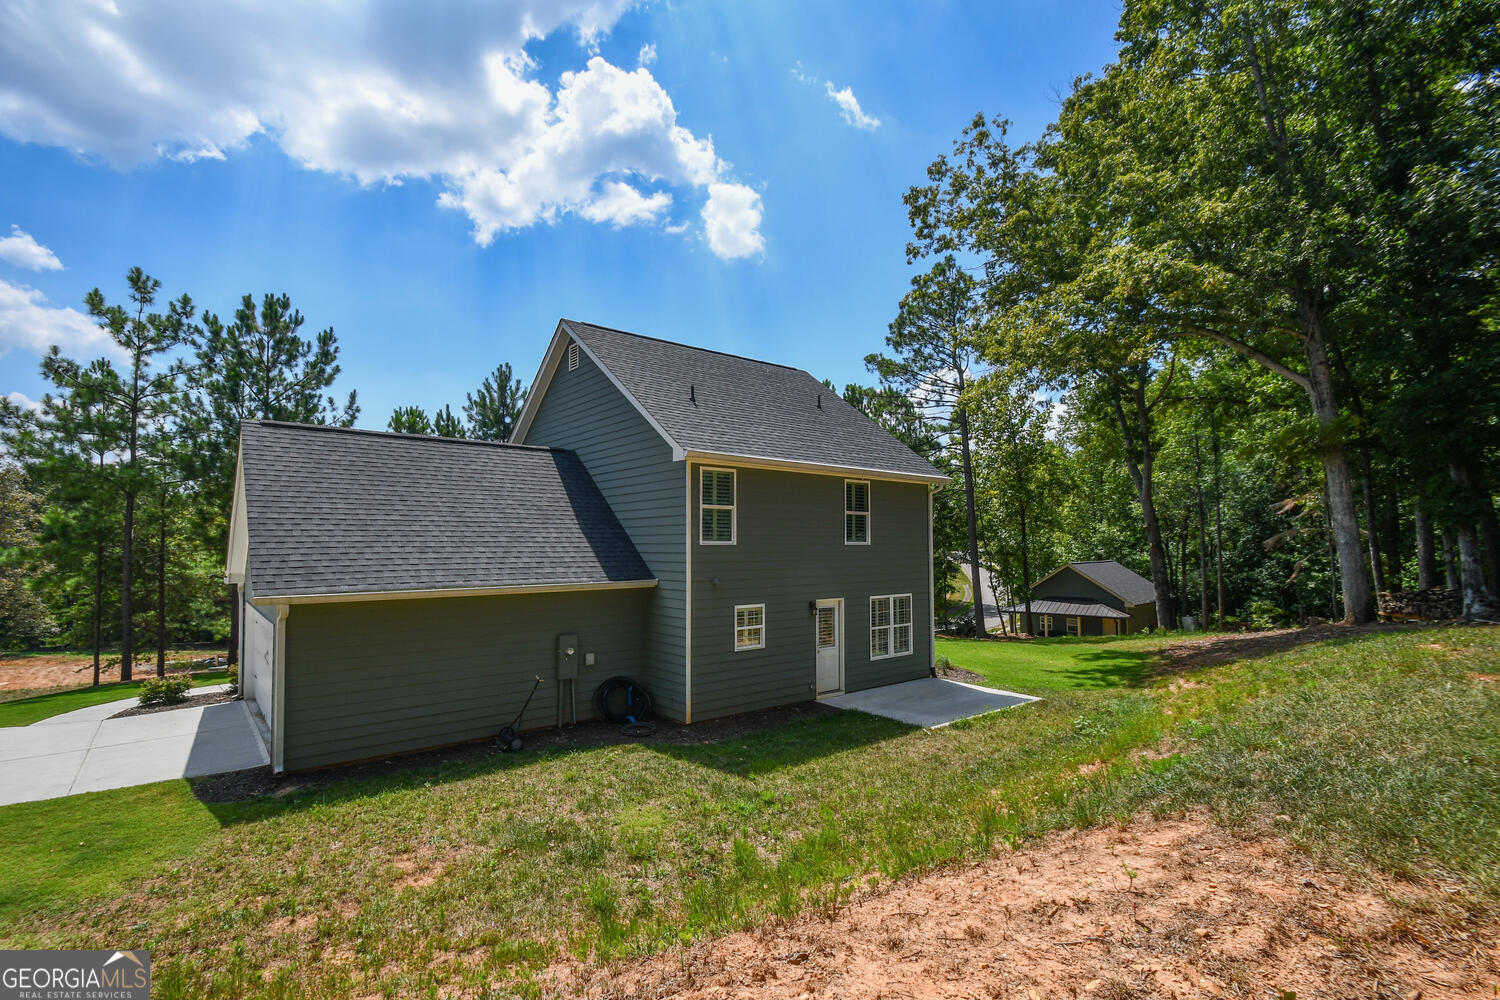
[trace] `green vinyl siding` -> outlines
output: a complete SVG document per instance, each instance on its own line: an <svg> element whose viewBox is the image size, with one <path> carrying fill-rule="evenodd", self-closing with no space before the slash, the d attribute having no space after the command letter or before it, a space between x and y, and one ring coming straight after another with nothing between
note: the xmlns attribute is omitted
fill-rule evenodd
<svg viewBox="0 0 1500 1000"><path fill-rule="evenodd" d="M601 681L617 674L640 675L645 647L646 609L652 590L627 589L526 595L294 605L285 621L284 768L295 770L493 736L519 712L538 675L544 678L518 728L524 730L557 724L559 695L567 690L555 679L557 636L577 633L579 673L575 691L578 719L593 718L592 693ZM586 654L595 654L595 666L584 666Z"/></svg>
<svg viewBox="0 0 1500 1000"><path fill-rule="evenodd" d="M869 545L846 545L846 492L843 477L738 468L736 478L736 544L692 546L692 699L694 721L814 698L816 620L809 603L826 598L844 599L845 690L851 691L928 676L931 668L930 575L927 486L876 481L869 485ZM871 597L912 594L911 654L871 660ZM765 604L763 649L736 649L737 606ZM695 467L693 504L698 507L700 478Z"/></svg>
<svg viewBox="0 0 1500 1000"><path fill-rule="evenodd" d="M560 363L522 443L568 448L580 458L660 585L648 597L647 661L636 677L652 694L659 712L672 719L685 717L685 551L687 539L684 465L673 461L670 447L586 353L580 350L579 367L570 372L565 361Z"/></svg>

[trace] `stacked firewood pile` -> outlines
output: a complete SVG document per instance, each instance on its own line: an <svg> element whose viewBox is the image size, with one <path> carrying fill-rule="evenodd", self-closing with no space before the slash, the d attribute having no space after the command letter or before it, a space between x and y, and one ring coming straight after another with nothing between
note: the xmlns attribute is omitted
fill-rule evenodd
<svg viewBox="0 0 1500 1000"><path fill-rule="evenodd" d="M1388 592L1380 593L1381 617L1386 620L1398 621L1411 620L1445 620L1458 618L1462 613L1462 596L1460 591L1436 587L1423 590Z"/></svg>

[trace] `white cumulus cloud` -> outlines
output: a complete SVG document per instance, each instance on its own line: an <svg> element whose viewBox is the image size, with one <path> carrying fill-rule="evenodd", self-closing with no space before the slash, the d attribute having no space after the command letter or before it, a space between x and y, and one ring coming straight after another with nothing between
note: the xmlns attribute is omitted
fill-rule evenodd
<svg viewBox="0 0 1500 1000"><path fill-rule="evenodd" d="M33 400L24 394L18 391L12 391L6 395L6 399L13 405L23 410L28 410L34 413L40 412L42 408L42 404L38 401Z"/></svg>
<svg viewBox="0 0 1500 1000"><path fill-rule="evenodd" d="M879 119L864 112L851 88L847 86L840 90L830 81L825 81L825 88L828 95L839 107L845 122L857 128L872 131L882 125Z"/></svg>
<svg viewBox="0 0 1500 1000"><path fill-rule="evenodd" d="M716 182L709 185L709 198L702 210L706 236L711 250L717 255L726 259L745 257L760 253L764 248L764 239L759 230L762 214L761 198L757 192L743 184Z"/></svg>
<svg viewBox="0 0 1500 1000"><path fill-rule="evenodd" d="M384 0L312 0L296 4L207 4L178 0L12 0L0 7L0 132L19 141L62 147L123 169L157 160L223 158L261 135L306 168L345 176L366 185L429 179L441 186L440 204L467 213L477 242L487 244L502 232L570 215L617 226L659 224L676 194L712 199L711 184L736 182L708 138L680 123L670 97L648 70L656 49L644 45L635 71L625 71L595 54L581 70L563 73L555 89L537 78L527 44L569 30L589 50L635 0L460 0L431 6Z"/></svg>
<svg viewBox="0 0 1500 1000"><path fill-rule="evenodd" d="M51 345L58 345L64 354L82 359L91 359L101 356L119 357L120 353L113 341L89 316L72 308L52 306L41 291L0 279L0 357L16 349L38 354L44 353Z"/></svg>
<svg viewBox="0 0 1500 1000"><path fill-rule="evenodd" d="M641 46L638 56L638 65L643 66L648 66L654 64L657 58L657 51L654 43L646 43Z"/></svg>
<svg viewBox="0 0 1500 1000"><path fill-rule="evenodd" d="M62 269L62 264L56 255L47 247L39 243L30 235L13 224L11 228L11 236L0 238L0 259L16 266L37 271Z"/></svg>

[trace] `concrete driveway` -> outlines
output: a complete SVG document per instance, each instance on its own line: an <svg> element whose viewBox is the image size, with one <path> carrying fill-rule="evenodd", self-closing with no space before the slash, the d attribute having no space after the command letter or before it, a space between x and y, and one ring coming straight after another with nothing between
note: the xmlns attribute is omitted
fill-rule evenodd
<svg viewBox="0 0 1500 1000"><path fill-rule="evenodd" d="M270 763L265 747L243 700L118 719L108 717L137 703L131 698L65 713L27 726L0 728L0 805L258 767ZM201 694L223 688L195 688Z"/></svg>
<svg viewBox="0 0 1500 1000"><path fill-rule="evenodd" d="M837 708L861 711L929 729L940 728L956 721L1040 700L1031 696L934 677L930 677L826 698L823 703Z"/></svg>

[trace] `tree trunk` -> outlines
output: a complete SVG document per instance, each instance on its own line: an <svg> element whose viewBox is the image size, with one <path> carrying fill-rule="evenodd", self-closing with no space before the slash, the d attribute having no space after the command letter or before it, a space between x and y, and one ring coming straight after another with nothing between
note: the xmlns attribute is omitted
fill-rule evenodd
<svg viewBox="0 0 1500 1000"><path fill-rule="evenodd" d="M1159 628L1170 629L1176 625L1169 573L1161 529L1154 502L1154 456L1150 441L1150 420L1145 401L1145 375L1138 370L1133 390L1133 402L1136 412L1135 427L1126 417L1118 388L1112 386L1110 398L1124 437L1127 465L1141 507L1143 523L1148 540L1148 552Z"/></svg>
<svg viewBox="0 0 1500 1000"><path fill-rule="evenodd" d="M1492 589L1500 585L1500 525L1497 520L1494 504L1486 492L1482 491L1479 500L1479 515L1477 523L1485 559L1486 569Z"/></svg>
<svg viewBox="0 0 1500 1000"><path fill-rule="evenodd" d="M985 625L977 531L977 518L975 488L971 454L969 420L965 409L961 405L956 411L959 426L962 463L965 491L968 540L968 552L973 593L973 601L976 638L985 639L988 634Z"/></svg>
<svg viewBox="0 0 1500 1000"><path fill-rule="evenodd" d="M1202 488L1202 468L1200 442L1195 432L1194 441L1194 485L1198 531L1197 546L1198 550L1200 599L1200 629L1208 629L1209 609L1207 557L1206 510Z"/></svg>
<svg viewBox="0 0 1500 1000"><path fill-rule="evenodd" d="M1304 287L1297 296L1300 322L1304 334L1309 375L1307 389L1315 416L1323 433L1319 445L1327 489L1328 519L1336 551L1344 603L1344 622L1351 624L1374 621L1374 605L1369 576L1366 572L1352 484L1343 443L1337 436L1338 407L1317 291Z"/></svg>
<svg viewBox="0 0 1500 1000"><path fill-rule="evenodd" d="M1383 534L1382 544L1383 554L1386 570L1385 579L1388 590L1404 590L1404 578L1400 539L1400 520L1394 490L1387 490L1383 496L1381 525Z"/></svg>
<svg viewBox="0 0 1500 1000"><path fill-rule="evenodd" d="M126 491L125 496L122 548L123 560L121 606L122 628L121 651L121 681L130 681L133 677L132 667L133 649L133 611L131 593L133 582L133 537L136 497L134 491Z"/></svg>
<svg viewBox="0 0 1500 1000"><path fill-rule="evenodd" d="M1466 621L1482 620L1493 621L1500 617L1494 595L1485 579L1483 553L1475 518L1464 515L1460 521L1457 532L1462 573L1463 616ZM1464 507L1471 511L1475 506L1473 489L1467 466L1462 463L1450 463L1450 477L1459 494Z"/></svg>
<svg viewBox="0 0 1500 1000"><path fill-rule="evenodd" d="M166 598L167 536L167 501L165 489L161 494L160 517L157 551L157 606L156 610L157 652L156 674L159 679L165 676L166 651Z"/></svg>
<svg viewBox="0 0 1500 1000"><path fill-rule="evenodd" d="M1414 505L1414 518L1416 535L1417 589L1426 590L1437 586L1437 570L1434 552L1434 535L1430 516L1427 511L1422 497L1419 493Z"/></svg>
<svg viewBox="0 0 1500 1000"><path fill-rule="evenodd" d="M1216 599L1217 629L1222 632L1225 626L1225 596L1223 574L1222 503L1220 448L1219 438L1215 430L1213 438L1214 479L1215 501L1215 545Z"/></svg>
<svg viewBox="0 0 1500 1000"><path fill-rule="evenodd" d="M98 686L101 681L101 652L104 574L103 564L105 544L102 537L96 542L95 559L95 574L92 617L93 633L93 685Z"/></svg>
<svg viewBox="0 0 1500 1000"><path fill-rule="evenodd" d="M1034 636L1035 632L1032 616L1030 592L1029 550L1025 502L1019 505L1019 522L1021 541L1021 564L1023 601L1025 614L1024 621L1024 630L1026 634Z"/></svg>
<svg viewBox="0 0 1500 1000"><path fill-rule="evenodd" d="M1361 485L1369 545L1371 573L1372 582L1378 599L1378 594L1389 589L1386 585L1378 530L1371 464L1367 442L1361 439L1359 451L1362 465Z"/></svg>
<svg viewBox="0 0 1500 1000"><path fill-rule="evenodd" d="M1449 590L1458 590L1460 586L1455 537L1451 527L1444 527L1441 537L1444 567L1445 587Z"/></svg>

